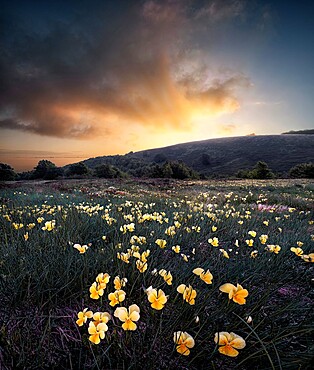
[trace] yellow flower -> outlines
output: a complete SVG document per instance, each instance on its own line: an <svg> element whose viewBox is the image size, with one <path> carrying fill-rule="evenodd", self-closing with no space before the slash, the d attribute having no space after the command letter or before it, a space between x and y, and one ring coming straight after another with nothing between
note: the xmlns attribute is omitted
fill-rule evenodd
<svg viewBox="0 0 314 370"><path fill-rule="evenodd" d="M124 262L128 264L130 261L129 262L130 255L127 253L119 253L119 251L117 254L117 258L122 260Z"/></svg>
<svg viewBox="0 0 314 370"><path fill-rule="evenodd" d="M115 292L111 293L108 296L109 301L110 299L110 303L109 304L113 307L118 304L125 300L126 293L122 290L116 290Z"/></svg>
<svg viewBox="0 0 314 370"><path fill-rule="evenodd" d="M236 349L243 349L246 345L245 340L240 336L234 333L222 332L218 332L220 333L215 333L214 342L220 346L218 350L221 354L232 357L236 357L239 353Z"/></svg>
<svg viewBox="0 0 314 370"><path fill-rule="evenodd" d="M268 239L268 235L261 235L259 238L259 239L262 244L266 244L266 243Z"/></svg>
<svg viewBox="0 0 314 370"><path fill-rule="evenodd" d="M225 258L229 259L230 258L228 252L223 249L219 249L221 253L222 253Z"/></svg>
<svg viewBox="0 0 314 370"><path fill-rule="evenodd" d="M199 276L201 280L202 280L207 284L212 284L213 275L211 274L209 270L205 271L203 268L195 268L193 271L193 273Z"/></svg>
<svg viewBox="0 0 314 370"><path fill-rule="evenodd" d="M191 305L194 305L195 303L195 298L197 294L195 290L194 290L190 284L188 287L184 284L182 284L177 287L177 291L181 294L183 294L183 299Z"/></svg>
<svg viewBox="0 0 314 370"><path fill-rule="evenodd" d="M248 291L245 289L239 284L236 286L230 283L226 283L219 287L219 291L230 294L229 295L229 299L231 299L235 302L241 305L245 304L246 302L245 298L248 296Z"/></svg>
<svg viewBox="0 0 314 370"><path fill-rule="evenodd" d="M303 254L303 250L302 249L298 247L299 248L292 247L289 249L297 255L297 256L301 256Z"/></svg>
<svg viewBox="0 0 314 370"><path fill-rule="evenodd" d="M172 250L176 253L180 253L180 246L178 245L174 246L173 245Z"/></svg>
<svg viewBox="0 0 314 370"><path fill-rule="evenodd" d="M248 239L247 241L246 239L246 244L251 247L251 245L252 247L254 243L254 239Z"/></svg>
<svg viewBox="0 0 314 370"><path fill-rule="evenodd" d="M314 262L314 253L309 253L311 254L299 256L306 262Z"/></svg>
<svg viewBox="0 0 314 370"><path fill-rule="evenodd" d="M161 239L157 239L155 242L161 249L162 247L162 249L166 247L166 242L167 244L166 240Z"/></svg>
<svg viewBox="0 0 314 370"><path fill-rule="evenodd" d="M26 242L29 238L29 235L27 231L24 235L24 239Z"/></svg>
<svg viewBox="0 0 314 370"><path fill-rule="evenodd" d="M172 275L170 271L167 272L165 269L161 269L159 272L159 275L163 277L165 282L169 285L172 285L172 279L173 279Z"/></svg>
<svg viewBox="0 0 314 370"><path fill-rule="evenodd" d="M97 299L104 294L104 289L99 286L95 281L90 288L89 290L90 292L90 297L93 299Z"/></svg>
<svg viewBox="0 0 314 370"><path fill-rule="evenodd" d="M256 231L249 231L248 234L254 238L255 236L256 238L256 233L257 235Z"/></svg>
<svg viewBox="0 0 314 370"><path fill-rule="evenodd" d="M190 257L182 253L181 254L182 259L186 262L188 262L188 259Z"/></svg>
<svg viewBox="0 0 314 370"><path fill-rule="evenodd" d="M144 261L144 262L140 260L137 260L136 263L137 269L141 272L139 273L144 273L147 269L147 262Z"/></svg>
<svg viewBox="0 0 314 370"><path fill-rule="evenodd" d="M212 232L213 232L217 231L217 227L216 226L212 226Z"/></svg>
<svg viewBox="0 0 314 370"><path fill-rule="evenodd" d="M135 323L139 320L140 316L140 308L135 304L134 304L130 306L128 310L124 307L120 307L115 310L114 315L114 316L119 318L119 320L123 322L122 327L125 330L136 330L137 326Z"/></svg>
<svg viewBox="0 0 314 370"><path fill-rule="evenodd" d="M250 255L251 255L251 258L256 258L258 253L258 252L259 251L255 250L253 251L252 251Z"/></svg>
<svg viewBox="0 0 314 370"><path fill-rule="evenodd" d="M176 348L177 352L185 356L189 355L190 353L190 348L193 348L195 344L194 340L192 336L186 332L179 331L174 333L174 343L176 344Z"/></svg>
<svg viewBox="0 0 314 370"><path fill-rule="evenodd" d="M53 220L45 222L45 226L43 228L42 226L42 230L52 231L55 227L55 220Z"/></svg>
<svg viewBox="0 0 314 370"><path fill-rule="evenodd" d="M44 218L42 217L38 217L37 220L38 223L42 223L44 220Z"/></svg>
<svg viewBox="0 0 314 370"><path fill-rule="evenodd" d="M122 278L122 279L118 276L117 275L114 279L114 288L117 290L119 290L126 285L127 281L128 281L127 278Z"/></svg>
<svg viewBox="0 0 314 370"><path fill-rule="evenodd" d="M111 319L111 315L107 312L95 312L93 315L93 322L96 327L99 323L105 323L105 324Z"/></svg>
<svg viewBox="0 0 314 370"><path fill-rule="evenodd" d="M297 241L298 248L299 246L300 248L305 244L303 242L299 241Z"/></svg>
<svg viewBox="0 0 314 370"><path fill-rule="evenodd" d="M89 325L88 331L90 335L89 338L90 341L95 344L99 344L100 343L100 339L104 339L105 337L105 333L108 329L108 326L104 323L100 323L96 326L93 322L90 322Z"/></svg>
<svg viewBox="0 0 314 370"><path fill-rule="evenodd" d="M78 250L80 254L84 254L87 250L89 247L86 245L82 245L82 246L79 244L74 244L73 247L74 248Z"/></svg>
<svg viewBox="0 0 314 370"><path fill-rule="evenodd" d="M99 273L96 278L96 281L101 288L104 289L106 288L107 284L108 283L110 279L110 275L107 273L103 274L105 273Z"/></svg>
<svg viewBox="0 0 314 370"><path fill-rule="evenodd" d="M212 238L208 239L208 243L215 247L217 247L219 245L219 241L217 237Z"/></svg>
<svg viewBox="0 0 314 370"><path fill-rule="evenodd" d="M263 221L263 224L267 226L269 225L269 220L265 220L267 221Z"/></svg>
<svg viewBox="0 0 314 370"><path fill-rule="evenodd" d="M174 236L176 233L175 226L171 226L167 228L165 232L165 234L167 234L169 236Z"/></svg>
<svg viewBox="0 0 314 370"><path fill-rule="evenodd" d="M14 228L14 229L19 230L17 229L23 228L24 225L21 223L17 223L13 222L12 225Z"/></svg>
<svg viewBox="0 0 314 370"><path fill-rule="evenodd" d="M149 302L151 303L151 307L157 310L161 310L164 306L167 301L167 298L164 292L160 289L159 288L158 293L156 289L149 289L147 292Z"/></svg>
<svg viewBox="0 0 314 370"><path fill-rule="evenodd" d="M93 316L93 312L91 311L86 311L89 309L85 308L82 312L81 310L78 314L77 313L78 319L76 322L78 326L82 326L86 322L88 318L92 318Z"/></svg>
<svg viewBox="0 0 314 370"><path fill-rule="evenodd" d="M278 254L281 249L282 248L278 245L267 245L266 249L270 252L274 252L272 253Z"/></svg>

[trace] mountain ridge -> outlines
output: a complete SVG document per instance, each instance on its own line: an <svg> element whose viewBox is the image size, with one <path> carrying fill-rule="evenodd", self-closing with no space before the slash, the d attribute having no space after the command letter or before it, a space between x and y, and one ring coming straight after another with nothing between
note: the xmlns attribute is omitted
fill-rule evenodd
<svg viewBox="0 0 314 370"><path fill-rule="evenodd" d="M290 168L300 163L310 162L314 162L314 135L290 134L288 135L265 135L243 136L208 139L197 141L176 144L163 147L143 150L136 152L131 152L124 155L102 156L87 159L83 161L88 167L93 168L103 163L107 163L117 167L122 170L136 176L141 174L141 167L157 164L161 164L167 161L181 161L185 163L194 170L207 176L216 175L228 176L233 175L240 170L253 167L257 161L265 161L274 172L287 173Z"/></svg>

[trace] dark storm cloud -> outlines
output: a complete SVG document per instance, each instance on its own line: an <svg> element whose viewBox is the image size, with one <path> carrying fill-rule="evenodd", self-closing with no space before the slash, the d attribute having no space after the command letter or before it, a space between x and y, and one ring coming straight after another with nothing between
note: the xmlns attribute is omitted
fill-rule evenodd
<svg viewBox="0 0 314 370"><path fill-rule="evenodd" d="M237 88L249 85L247 77L240 75L215 77L211 75L205 63L193 57L195 49L192 41L205 18L215 21L238 16L243 6L243 2L237 1L224 2L225 6L219 6L217 1L200 2L197 8L192 1L149 1L142 2L124 1L84 3L67 3L68 7L61 9L25 8L19 12L11 7L6 7L1 22L3 32L0 56L0 128L26 131L44 135L60 137L93 137L100 134L109 134L120 129L121 121L162 128L189 129L193 118L203 115L234 111L239 107ZM29 20L33 9L34 21Z"/></svg>

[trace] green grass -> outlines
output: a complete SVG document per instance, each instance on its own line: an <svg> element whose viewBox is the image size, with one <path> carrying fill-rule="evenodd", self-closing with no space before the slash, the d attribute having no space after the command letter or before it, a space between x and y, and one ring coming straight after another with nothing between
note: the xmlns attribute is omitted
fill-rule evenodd
<svg viewBox="0 0 314 370"><path fill-rule="evenodd" d="M304 261L289 250L301 240L304 254L314 253L313 184L275 181L199 182L68 181L24 184L24 188L1 189L0 230L0 368L11 369L221 369L308 369L313 358L313 264ZM127 278L126 299L120 305L126 307L136 303L141 309L136 331L123 331L120 320L113 315L116 308L109 305L108 294L114 291L113 280L116 275ZM89 340L88 323L81 327L76 325L77 313L85 308L97 312L108 312L112 315L105 338L96 346ZM223 331L233 332L244 338L247 344L234 359L220 354L214 340L214 333ZM147 244L139 245L140 251L151 250L147 260L147 269L143 274L137 270L135 257L130 257L128 264L117 258L117 252L128 252L131 235L146 236ZM221 285L228 282L242 285L249 293L245 305L240 305L228 299L228 295L219 291ZM172 337L176 331L186 331L195 339L195 345L188 356L182 356L177 351ZM169 298L163 309L158 311L151 307L144 289L150 286L164 291ZM110 274L111 278L102 297L96 300L90 298L89 288L101 272ZM182 283L193 287L197 293L194 305L189 305L175 289ZM209 269L213 276L213 283L208 285L192 272L195 267ZM267 244L281 245L279 254L270 253L259 240L261 233L269 236ZM172 286L167 284L155 270L169 269L173 276ZM164 231L177 220L181 224L173 237L166 235ZM253 248L246 245L249 230L255 230L257 234ZM160 221L142 221L142 215L155 213L162 216ZM91 244L86 253L81 254L73 247L74 243ZM120 227L133 221L135 225L134 232L121 233ZM55 220L56 226L52 231L42 230L45 221ZM170 248L180 244L182 253L189 257L187 262ZM156 239L167 239L167 247L162 249L155 244ZM219 247L213 247L207 241L214 236L219 238ZM273 209L258 210L258 205L274 205ZM23 228L15 229L12 223L23 223ZM225 258L220 249L226 250L231 258ZM253 250L259 251L256 258L250 257ZM44 217L42 224L37 222L38 217ZM26 225L36 224L31 230ZM212 232L212 226L217 226L217 231ZM237 239L240 247L234 246ZM24 236L28 231L28 241ZM247 322L249 315L253 321Z"/></svg>

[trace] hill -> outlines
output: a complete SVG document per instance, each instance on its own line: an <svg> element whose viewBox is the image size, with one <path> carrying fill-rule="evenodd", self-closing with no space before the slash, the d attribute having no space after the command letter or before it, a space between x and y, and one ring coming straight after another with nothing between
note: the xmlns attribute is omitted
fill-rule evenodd
<svg viewBox="0 0 314 370"><path fill-rule="evenodd" d="M102 163L108 163L115 166L124 171L136 176L141 176L145 172L145 168L154 164L161 164L167 161L182 161L194 170L207 176L224 176L233 175L240 170L249 168L254 166L257 161L265 161L273 171L281 173L287 173L290 168L300 163L314 161L314 135L291 134L285 135L245 136L213 139L179 144L161 148L132 152L125 155L105 156L87 159L83 161L88 167L93 168Z"/></svg>

